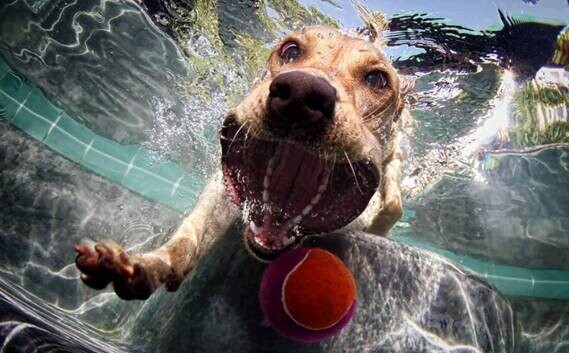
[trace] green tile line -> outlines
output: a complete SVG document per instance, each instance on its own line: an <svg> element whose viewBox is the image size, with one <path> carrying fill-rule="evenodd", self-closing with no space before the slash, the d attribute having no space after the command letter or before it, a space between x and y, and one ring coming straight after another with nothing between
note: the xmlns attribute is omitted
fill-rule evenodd
<svg viewBox="0 0 569 353"><path fill-rule="evenodd" d="M468 269L482 276L495 285L499 291L506 295L512 296L545 298L552 299L569 299L569 271L564 270L546 269L533 269L488 263L465 255L460 255L447 250L436 247L428 243L420 241L410 237L405 236L395 235L391 239L413 246L425 249L438 254L446 258L452 262Z"/></svg>
<svg viewBox="0 0 569 353"><path fill-rule="evenodd" d="M197 197L197 192L203 186L204 181L193 175L184 171L179 165L170 161L153 162L149 152L138 145L124 145L97 135L92 131L79 123L49 102L39 89L25 83L0 57L0 116L71 161L75 162L96 173L145 197L183 212L191 209ZM540 270L492 264L445 250L409 237L393 236L392 239L417 247L433 251L485 277L506 295L558 299L569 299L569 271L555 270Z"/></svg>
<svg viewBox="0 0 569 353"><path fill-rule="evenodd" d="M155 161L149 152L139 145L122 145L111 140L97 135L92 131L79 123L51 103L38 88L29 85L9 68L7 64L0 58L0 116L32 137L44 143L53 150L65 157L96 173L141 195L182 212L191 209L197 197L197 192L204 184L203 180L185 171L177 164L171 161Z"/></svg>

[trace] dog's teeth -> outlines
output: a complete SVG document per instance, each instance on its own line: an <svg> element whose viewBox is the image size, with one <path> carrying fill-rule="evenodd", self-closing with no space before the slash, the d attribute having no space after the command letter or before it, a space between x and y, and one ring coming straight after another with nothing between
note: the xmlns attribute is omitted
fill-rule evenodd
<svg viewBox="0 0 569 353"><path fill-rule="evenodd" d="M262 195L262 199L264 203L267 203L269 200L269 194L267 189L264 189Z"/></svg>
<svg viewBox="0 0 569 353"><path fill-rule="evenodd" d="M265 175L263 182L263 187L266 189L268 189L270 185L269 174Z"/></svg>
<svg viewBox="0 0 569 353"><path fill-rule="evenodd" d="M302 216L300 215L292 219L292 223L295 224L299 224L302 220Z"/></svg>
<svg viewBox="0 0 569 353"><path fill-rule="evenodd" d="M287 246L293 243L294 242L294 238L292 237L285 236L283 240L283 245L286 246Z"/></svg>
<svg viewBox="0 0 569 353"><path fill-rule="evenodd" d="M269 194L268 190L270 186L270 178L272 174L274 165L274 158L271 158L269 161L264 179L263 180L263 188L262 199L265 204L269 201Z"/></svg>
<svg viewBox="0 0 569 353"><path fill-rule="evenodd" d="M318 194L314 196L311 200L311 205L313 206L315 205L319 202L321 197L321 193L318 193Z"/></svg>
<svg viewBox="0 0 569 353"><path fill-rule="evenodd" d="M327 174L323 177L321 182L318 188L317 193L318 194L322 194L326 189L328 185L329 177L328 173L325 173Z"/></svg>
<svg viewBox="0 0 569 353"><path fill-rule="evenodd" d="M266 173L270 177L273 171L274 165L274 157L273 157L269 160Z"/></svg>
<svg viewBox="0 0 569 353"><path fill-rule="evenodd" d="M258 235L261 231L261 229L260 227L256 225L254 221L251 221L249 226L254 235Z"/></svg>

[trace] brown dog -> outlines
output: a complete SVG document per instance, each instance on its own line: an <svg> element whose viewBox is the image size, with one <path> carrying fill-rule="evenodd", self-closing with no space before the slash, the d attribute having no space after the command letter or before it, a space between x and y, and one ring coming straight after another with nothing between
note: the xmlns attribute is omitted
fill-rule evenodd
<svg viewBox="0 0 569 353"><path fill-rule="evenodd" d="M405 112L403 96L408 88L382 53L378 45L364 39L347 35L336 30L317 26L288 36L272 52L268 61L266 74L244 101L228 114L221 129L222 171L212 178L201 194L195 208L170 240L157 250L144 254L127 253L113 241L104 241L95 246L77 245L77 266L82 272L81 278L89 286L100 289L112 282L116 293L124 299L145 299L163 283L169 291L176 290L185 276L195 267L197 261L217 238L241 216L245 222L244 239L252 254L261 259L270 259L298 243L305 234L324 234L347 226L384 236L402 214L400 187L401 154L398 149L397 123Z"/></svg>

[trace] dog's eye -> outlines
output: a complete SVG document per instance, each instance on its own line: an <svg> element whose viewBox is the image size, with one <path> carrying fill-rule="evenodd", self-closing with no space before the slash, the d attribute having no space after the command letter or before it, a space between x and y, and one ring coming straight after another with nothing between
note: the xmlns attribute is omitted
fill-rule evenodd
<svg viewBox="0 0 569 353"><path fill-rule="evenodd" d="M300 55L301 52L298 43L294 42L295 41L291 41L283 44L280 51L280 56L284 63L288 63L293 61L297 59Z"/></svg>
<svg viewBox="0 0 569 353"><path fill-rule="evenodd" d="M380 89L384 88L386 87L388 82L385 73L384 73L380 71L373 71L366 74L364 79L367 85L373 88Z"/></svg>

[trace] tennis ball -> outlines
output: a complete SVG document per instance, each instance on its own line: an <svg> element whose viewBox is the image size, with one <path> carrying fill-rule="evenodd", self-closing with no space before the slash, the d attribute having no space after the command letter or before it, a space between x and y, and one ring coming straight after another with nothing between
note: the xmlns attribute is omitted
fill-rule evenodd
<svg viewBox="0 0 569 353"><path fill-rule="evenodd" d="M261 282L259 294L260 305L265 315L267 323L280 333L292 339L303 342L318 342L336 334L349 323L355 313L356 301L356 285L351 272L340 259L333 254L325 250L316 248L297 248L286 253L271 263L266 269Z"/></svg>

